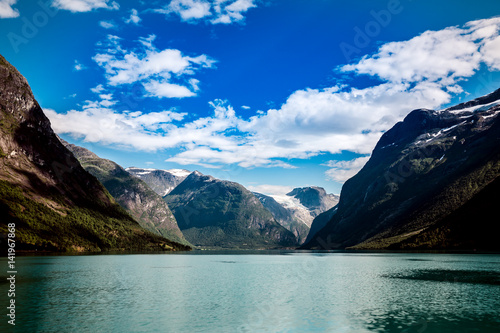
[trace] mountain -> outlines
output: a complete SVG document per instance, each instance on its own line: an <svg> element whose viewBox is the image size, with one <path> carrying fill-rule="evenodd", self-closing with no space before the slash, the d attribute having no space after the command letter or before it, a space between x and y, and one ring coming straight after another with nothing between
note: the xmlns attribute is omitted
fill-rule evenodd
<svg viewBox="0 0 500 333"><path fill-rule="evenodd" d="M273 197L258 193L254 192L253 194L259 199L262 204L273 216L278 223L293 233L297 240L298 244L303 244L309 232L309 226L302 221L294 214L294 210L286 207L276 201Z"/></svg>
<svg viewBox="0 0 500 333"><path fill-rule="evenodd" d="M187 248L143 229L136 221L121 208L98 180L87 172L69 150L63 146L53 131L48 120L36 100L25 78L0 55L0 214L1 220L0 233L7 234L7 226L11 223L15 224L16 251L24 250L77 251L132 250L178 250Z"/></svg>
<svg viewBox="0 0 500 333"><path fill-rule="evenodd" d="M227 181L219 180L196 171L191 174L168 195L163 197L173 212L180 228L188 241L197 246L231 248L272 248L291 247L297 245L294 235L276 222L271 214L252 193L239 184Z"/></svg>
<svg viewBox="0 0 500 333"><path fill-rule="evenodd" d="M335 205L335 206L328 210L322 213L315 217L313 221L308 234L304 242L303 241L304 244L310 242L318 232L326 226L328 222L332 219L338 208L338 205Z"/></svg>
<svg viewBox="0 0 500 333"><path fill-rule="evenodd" d="M114 162L106 159L102 159L92 152L84 148L66 142L61 140L65 146L71 151L85 169L99 180L120 205L145 229L173 241L187 245L190 245L185 239L177 224L175 218L163 198L152 190L149 187L145 182L133 176L120 166Z"/></svg>
<svg viewBox="0 0 500 333"><path fill-rule="evenodd" d="M339 201L339 196L332 194L327 194L325 190L321 187L311 186L312 187L294 188L291 192L287 193L287 196L292 197L299 200L300 204L306 207L312 217L313 218L335 206ZM312 220L306 223L311 227Z"/></svg>
<svg viewBox="0 0 500 333"><path fill-rule="evenodd" d="M500 244L496 238L500 230L494 201L500 193L499 183L500 165L500 89L486 96L440 111L421 109L413 111L404 119L383 135L377 144L370 159L360 172L344 184L337 211L323 229L305 244L303 248L409 249L480 249L485 250L500 249Z"/></svg>
<svg viewBox="0 0 500 333"><path fill-rule="evenodd" d="M327 194L323 188L319 187L305 187L303 188L296 188L285 195L278 195L268 196L258 193L253 194L261 201L265 208L269 210L277 221L288 230L292 231L297 238L299 245L305 241L312 223L315 217L336 205L338 202L339 197L332 194Z"/></svg>
<svg viewBox="0 0 500 333"><path fill-rule="evenodd" d="M191 171L180 169L165 170L147 169L132 167L128 167L126 171L142 180L155 192L163 197L168 194L190 174L191 174Z"/></svg>
<svg viewBox="0 0 500 333"><path fill-rule="evenodd" d="M340 197L333 194L327 194L323 188L314 186L310 187L296 188L285 195L276 195L268 196L258 193L254 193L264 206L267 209L271 212L276 220L283 226L294 233L297 238L299 245L305 242L314 219L320 214L330 209L338 203Z"/></svg>

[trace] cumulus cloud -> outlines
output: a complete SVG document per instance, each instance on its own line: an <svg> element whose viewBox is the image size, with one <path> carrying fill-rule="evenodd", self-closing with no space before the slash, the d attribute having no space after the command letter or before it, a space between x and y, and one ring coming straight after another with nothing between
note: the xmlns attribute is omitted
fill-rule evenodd
<svg viewBox="0 0 500 333"><path fill-rule="evenodd" d="M259 113L249 118L242 118L227 101L217 100L211 103L213 115L192 120L183 118L180 122L159 121L156 114L147 124L140 114L120 113L102 105L107 100L103 99L93 109L89 108L64 114L48 113L58 132L73 133L90 141L126 145L137 149L154 150L176 147L180 150L168 159L169 162L217 167L232 164L247 168L256 167L275 167L292 168L289 159L306 159L320 154L350 151L365 155L369 155L381 135L415 108L436 108L449 102L453 96L462 92L461 81L473 76L482 64L495 71L500 65L499 40L500 18L470 22L462 27L452 27L438 31L428 31L410 40L383 44L375 54L366 56L355 64L343 66L339 70L342 74L378 77L381 82L373 86L361 88L339 85L323 89L304 89L293 92L280 107ZM95 59L105 70L108 83L113 86L141 81L150 94L165 97L186 96L196 91L197 82L188 80L172 81L173 77L187 78L201 68L213 66L213 62L206 56L189 57L176 50L158 50L152 46L153 38L141 40L145 50L141 52L122 50L118 38L109 38L113 43L112 52L98 54ZM333 181L342 182L356 173L367 160L366 156L350 161L331 161L325 165L328 169L326 176ZM89 124L75 129L74 124ZM98 129L102 133L100 137L95 134Z"/></svg>
<svg viewBox="0 0 500 333"><path fill-rule="evenodd" d="M103 85L101 84L99 84L95 87L90 89L92 92L97 94L101 93L106 90L105 89Z"/></svg>
<svg viewBox="0 0 500 333"><path fill-rule="evenodd" d="M17 0L0 0L0 18L12 18L19 17L20 14L18 10L11 7L17 3Z"/></svg>
<svg viewBox="0 0 500 333"><path fill-rule="evenodd" d="M74 70L79 71L86 69L86 68L87 67L82 64L77 60L75 60L74 63Z"/></svg>
<svg viewBox="0 0 500 333"><path fill-rule="evenodd" d="M289 186L273 185L265 184L261 184L263 185L251 185L247 187L250 191L259 193L272 196L273 195L285 195L293 190L293 188Z"/></svg>
<svg viewBox="0 0 500 333"><path fill-rule="evenodd" d="M230 24L234 22L242 22L244 19L243 13L245 13L251 8L256 7L253 0L238 0L233 2L225 0L216 0L213 4L214 18L209 21L213 24Z"/></svg>
<svg viewBox="0 0 500 333"><path fill-rule="evenodd" d="M211 10L211 3L207 1L197 0L172 0L163 13L174 13L180 16L183 21L187 21L199 19L206 17L211 15L210 8Z"/></svg>
<svg viewBox="0 0 500 333"><path fill-rule="evenodd" d="M323 165L331 168L325 172L328 180L332 180L341 183L343 183L358 173L358 172L366 163L369 159L369 156L364 157L360 157L352 160L344 161L329 161Z"/></svg>
<svg viewBox="0 0 500 333"><path fill-rule="evenodd" d="M185 113L180 113L170 110L159 112L143 113L139 111L119 113L108 107L110 100L105 99L100 101L87 101L82 110L71 110L64 114L58 113L51 109L44 109L45 114L49 117L53 128L57 133L66 133L70 134L76 138L81 138L87 142L109 144L127 147L133 147L140 150L147 151L155 151L160 148L173 147L179 142L180 138L175 142L167 142L163 134L171 127L173 122L182 120L186 115ZM78 123L78 127L73 125Z"/></svg>
<svg viewBox="0 0 500 333"><path fill-rule="evenodd" d="M497 70L498 60L500 17L494 18L470 22L462 27L451 27L438 31L427 31L422 34L407 41L387 43L380 47L376 54L364 56L358 63L341 67L343 71L375 76L390 82L420 82L424 81L435 82L442 86L453 85L462 78L471 76L479 69L479 65L483 62Z"/></svg>
<svg viewBox="0 0 500 333"><path fill-rule="evenodd" d="M56 8L73 12L73 13L78 12L88 12L97 9L104 9L115 10L119 9L119 5L117 2L108 0L53 0L52 5Z"/></svg>
<svg viewBox="0 0 500 333"><path fill-rule="evenodd" d="M115 29L117 28L114 22L110 21L100 21L99 24L102 28L107 29Z"/></svg>
<svg viewBox="0 0 500 333"><path fill-rule="evenodd" d="M104 69L108 85L115 86L140 82L151 97L163 98L181 98L195 96L198 89L198 81L190 77L202 68L212 68L216 62L205 54L193 57L182 54L180 50L172 49L159 50L152 44L156 36L152 35L140 40L140 48L135 50L127 50L122 48L120 44L120 37L109 35L101 53L96 54L93 59L98 65Z"/></svg>
<svg viewBox="0 0 500 333"><path fill-rule="evenodd" d="M237 22L243 22L245 18L244 14L251 8L256 7L255 0L172 0L165 8L157 9L156 12L163 13L168 15L173 14L178 15L182 21L195 23L201 20L211 24L229 24Z"/></svg>
<svg viewBox="0 0 500 333"><path fill-rule="evenodd" d="M136 9L132 9L131 12L130 17L126 19L125 18L125 23L139 24L139 23L141 20L141 19L138 15L138 11Z"/></svg>

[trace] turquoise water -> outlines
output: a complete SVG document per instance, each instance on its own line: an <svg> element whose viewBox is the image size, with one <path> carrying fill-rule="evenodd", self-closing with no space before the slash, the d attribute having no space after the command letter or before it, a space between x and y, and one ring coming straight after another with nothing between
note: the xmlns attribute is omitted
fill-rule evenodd
<svg viewBox="0 0 500 333"><path fill-rule="evenodd" d="M500 332L500 255L316 253L236 254L191 254L120 255L16 257L18 271L16 285L16 331L25 332L427 332ZM2 308L6 310L8 285L2 276L1 291ZM0 331L12 331L4 314ZM0 267L7 267L7 261L2 259Z"/></svg>

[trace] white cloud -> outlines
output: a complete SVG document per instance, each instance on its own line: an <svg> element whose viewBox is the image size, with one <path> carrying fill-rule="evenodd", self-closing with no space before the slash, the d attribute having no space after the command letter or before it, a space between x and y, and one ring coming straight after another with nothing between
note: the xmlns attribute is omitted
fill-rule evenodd
<svg viewBox="0 0 500 333"><path fill-rule="evenodd" d="M44 109L45 113L50 120L54 130L59 133L67 133L79 138L83 138L86 142L110 144L126 147L133 147L140 150L147 151L154 151L162 148L175 146L177 142L167 142L167 139L161 134L163 130L168 130L172 122L182 120L187 114L173 111L154 112L145 114L141 112L132 112L118 113L102 104L103 101L95 102L87 101L82 111L71 110L64 114L60 114L50 109Z"/></svg>
<svg viewBox="0 0 500 333"><path fill-rule="evenodd" d="M199 0L172 0L166 9L166 13L175 13L179 15L183 21L188 21L196 19L200 19L211 15L210 8L211 10L211 3L207 1Z"/></svg>
<svg viewBox="0 0 500 333"><path fill-rule="evenodd" d="M215 0L213 4L213 9L215 13L215 17L210 21L213 24L230 24L234 22L240 22L244 20L243 13L247 12L251 8L256 7L253 0L238 0L233 2L229 1L229 5L227 0Z"/></svg>
<svg viewBox="0 0 500 333"><path fill-rule="evenodd" d="M214 115L189 121L179 116L183 121L177 124L171 114L162 120L157 114L147 121L138 114L117 112L104 106L105 98L96 104L93 109L87 108L62 115L48 114L57 132L77 134L89 141L121 145L149 151L177 147L180 151L169 158L169 162L217 167L232 164L247 168L256 167L294 167L285 161L293 158L306 159L319 154L349 151L369 155L381 135L415 108L436 108L450 101L453 96L463 91L460 83L474 74L482 63L494 70L500 63L500 54L497 50L500 18L470 22L462 28L454 27L435 32L429 31L408 41L383 44L375 55L365 57L355 64L341 67L342 74L364 74L381 78L382 82L377 85L360 89L343 85L337 85L324 89L306 89L295 91L279 108L267 110L247 119L240 118L228 102L218 100L211 103ZM96 61L105 69L109 85L116 85L140 81L150 93L160 97L172 97L193 94L197 83L181 78L189 77L201 68L213 66L207 56L189 57L176 50L157 50L152 45L154 37L140 40L145 49L139 52L121 49L118 38L110 38L111 52L96 55ZM326 175L331 180L342 182L354 174L368 159L364 157L348 162L330 161ZM422 57L426 62L411 57ZM172 77L182 80L173 82ZM99 129L101 137L95 135Z"/></svg>
<svg viewBox="0 0 500 333"><path fill-rule="evenodd" d="M0 18L15 18L20 16L20 14L18 10L11 7L17 3L17 0L0 0Z"/></svg>
<svg viewBox="0 0 500 333"><path fill-rule="evenodd" d="M90 89L92 92L97 94L102 93L105 89L103 85L101 84L99 84L95 87Z"/></svg>
<svg viewBox="0 0 500 333"><path fill-rule="evenodd" d="M144 84L144 89L151 94L149 96L163 97L170 98L178 98L191 97L197 95L187 87L181 85L169 83L169 82L165 80L161 81L152 80Z"/></svg>
<svg viewBox="0 0 500 333"><path fill-rule="evenodd" d="M172 0L165 8L156 10L156 12L167 14L175 14L179 16L182 21L195 23L200 20L213 24L229 24L237 22L243 22L245 18L244 14L251 8L257 7L254 0Z"/></svg>
<svg viewBox="0 0 500 333"><path fill-rule="evenodd" d="M75 60L74 63L74 70L79 71L86 69L86 67L77 60Z"/></svg>
<svg viewBox="0 0 500 333"><path fill-rule="evenodd" d="M117 2L108 0L53 0L52 5L56 8L73 12L73 13L78 12L88 12L93 10L102 8L104 9L115 10L119 9L119 5Z"/></svg>
<svg viewBox="0 0 500 333"><path fill-rule="evenodd" d="M365 56L356 64L343 66L342 70L348 72L354 72L358 74L366 74L379 77L390 82L419 82L426 81L435 82L441 86L452 85L462 78L470 77L478 70L481 63L485 62L494 69L498 69L499 52L500 43L499 39L500 17L470 22L462 27L451 27L437 31L427 31L422 34L407 41L387 43L380 47L376 54L369 56Z"/></svg>
<svg viewBox="0 0 500 333"><path fill-rule="evenodd" d="M253 185L247 186L248 190L270 196L277 195L285 195L293 190L293 188L289 186L273 185L265 184L261 184L263 185Z"/></svg>
<svg viewBox="0 0 500 333"><path fill-rule="evenodd" d="M102 28L107 29L115 29L117 28L114 22L110 21L100 21L99 24Z"/></svg>
<svg viewBox="0 0 500 333"><path fill-rule="evenodd" d="M135 9L133 9L132 8L130 17L127 19L125 19L125 23L129 24L130 23L136 24L137 25L141 20L141 19L138 15L138 11Z"/></svg>
<svg viewBox="0 0 500 333"><path fill-rule="evenodd" d="M332 180L341 183L343 183L350 178L357 174L360 169L364 166L369 159L369 156L364 157L360 157L353 160L345 161L330 161L324 164L332 169L327 170L325 174L326 174L328 180Z"/></svg>
<svg viewBox="0 0 500 333"><path fill-rule="evenodd" d="M205 55L201 55L194 57L187 56L177 49L166 49L161 51L153 47L154 35L139 40L142 48L138 50L125 50L120 45L120 37L109 35L104 49L106 53L98 53L92 59L105 70L108 85L115 86L140 82L151 97L181 98L195 96L198 89L199 81L190 77L197 71L203 68L213 68L215 61Z"/></svg>

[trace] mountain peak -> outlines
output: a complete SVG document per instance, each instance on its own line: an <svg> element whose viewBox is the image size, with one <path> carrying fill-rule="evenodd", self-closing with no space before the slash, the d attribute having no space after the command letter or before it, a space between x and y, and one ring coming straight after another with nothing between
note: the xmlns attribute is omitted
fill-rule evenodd
<svg viewBox="0 0 500 333"><path fill-rule="evenodd" d="M163 198L171 208L186 238L193 244L203 246L212 246L228 248L268 248L288 246L296 246L295 236L275 221L272 215L253 194L240 184L233 182L219 179L194 171L170 193Z"/></svg>
<svg viewBox="0 0 500 333"><path fill-rule="evenodd" d="M471 248L472 244L481 248L494 247L495 226L483 211L476 211L478 218L461 219L460 225L455 225L456 218L447 218L451 214L467 204L476 196L480 195L488 185L500 179L500 120L499 89L491 94L441 111L422 109L414 110L382 136L365 166L353 177L346 181L342 189L341 199L336 212L313 239L308 239L307 247L321 247L322 240L328 239L334 248L352 247L363 248L415 248L420 246L428 248ZM495 213L493 204L486 210L492 217ZM468 214L474 211L469 208Z"/></svg>
<svg viewBox="0 0 500 333"><path fill-rule="evenodd" d="M490 106L494 103L500 103L500 89L498 89L493 92L484 96L450 107L444 110L450 112L457 111L461 112L472 111L476 108L482 106Z"/></svg>
<svg viewBox="0 0 500 333"><path fill-rule="evenodd" d="M209 175L205 175L200 172L196 170L195 171L189 174L186 178L186 180L191 181L197 181L210 182L214 182L219 181L219 180Z"/></svg>
<svg viewBox="0 0 500 333"><path fill-rule="evenodd" d="M125 170L134 176L142 180L154 191L162 197L170 193L174 188L185 180L191 173L191 171L180 169L163 170L147 168L130 167Z"/></svg>
<svg viewBox="0 0 500 333"><path fill-rule="evenodd" d="M139 226L137 222L120 207L100 182L85 170L74 156L62 143L51 128L49 121L36 101L26 79L0 55L0 161L2 165L0 169L0 218L4 223L0 224L0 233L6 233L7 220L16 223L16 250L85 251L98 251L116 249L174 249L174 245L162 237L149 232Z"/></svg>
<svg viewBox="0 0 500 333"><path fill-rule="evenodd" d="M329 209L335 205L338 200L335 196L331 194L327 194L324 188L316 186L308 186L310 187L295 188L290 192L285 195L295 198L299 200L301 204L312 212L313 217L317 216L319 213ZM314 213L315 210L319 210L318 211Z"/></svg>

